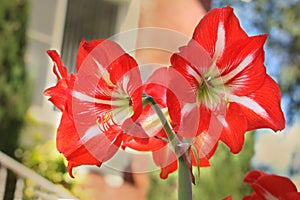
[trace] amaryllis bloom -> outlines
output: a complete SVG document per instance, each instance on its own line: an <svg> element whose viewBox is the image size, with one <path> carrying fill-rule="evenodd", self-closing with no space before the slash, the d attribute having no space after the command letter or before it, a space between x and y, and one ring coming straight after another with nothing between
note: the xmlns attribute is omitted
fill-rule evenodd
<svg viewBox="0 0 300 200"><path fill-rule="evenodd" d="M248 36L240 26L239 22L231 7L213 9L202 19L195 29L192 39L187 46L181 47L179 53L173 54L171 58L171 67L179 72L188 80L192 87L196 97L195 101L186 103L179 99L174 95L168 93L168 106L170 115L174 124L181 127L181 123L186 123L191 126L197 126L197 132L193 135L183 129L178 129L178 134L188 138L197 136L204 133L208 135L207 140L211 140L211 144L208 150L212 148L219 139L227 145L233 153L238 153L242 148L244 141L244 135L246 131L262 128L270 128L275 131L282 130L285 126L285 120L280 105L280 91L278 86L274 80L266 73L266 69L264 65L264 51L263 46L268 35ZM198 122L196 122L188 115L193 115L198 112ZM178 106L181 101L182 107Z"/></svg>
<svg viewBox="0 0 300 200"><path fill-rule="evenodd" d="M68 74L67 70L56 51L47 51L54 62L53 70L58 79L58 83L54 86L45 90L45 95L50 96L49 100L62 111L62 116L60 124L58 128L56 140L57 144L57 149L65 156L68 161L68 171L72 177L72 168L81 165L95 165L99 166L112 157L126 138L125 133L127 124L137 119L142 110L142 95L140 74L135 60L121 49L121 47L114 42L109 40L97 40L86 42L84 39L80 44L77 56L76 67L76 74Z"/></svg>
<svg viewBox="0 0 300 200"><path fill-rule="evenodd" d="M245 200L293 200L300 199L300 192L297 192L297 189L295 185L289 178L272 174L267 174L262 171L256 170L252 170L245 175L244 182L248 182L254 191L251 196L246 196L242 199Z"/></svg>
<svg viewBox="0 0 300 200"><path fill-rule="evenodd" d="M135 126L133 126L128 130L128 134L133 135L143 135L149 137L148 141L143 143L139 142L135 139L131 138L124 143L124 147L129 147L135 150L142 151L151 151L152 153L154 163L161 168L160 178L166 179L169 174L177 170L178 166L177 160L178 156L175 152L166 133L162 123L157 114L151 106L150 104L147 104L139 117L135 122ZM167 123L171 123L168 112L166 97L167 90L170 89L179 96L185 95L185 92L180 90L182 89L189 90L190 86L184 84L183 77L177 72L171 69L165 68L160 68L151 75L143 85L143 92L145 100L148 96L153 98L166 117ZM215 148L207 155L204 157L199 159L199 154L203 140L202 135L191 141L192 148L188 143L184 149L184 150L188 150L190 158L189 166L205 167L209 166L209 158L214 154ZM174 78L178 81L182 81L180 89L176 87L172 88L168 88L169 84L169 78ZM141 133L136 133L140 131ZM183 154L184 152L179 153Z"/></svg>

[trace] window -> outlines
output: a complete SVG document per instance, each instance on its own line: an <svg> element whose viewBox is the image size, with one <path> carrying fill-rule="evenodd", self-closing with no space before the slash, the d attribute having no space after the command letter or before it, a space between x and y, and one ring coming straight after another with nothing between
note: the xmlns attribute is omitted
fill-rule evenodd
<svg viewBox="0 0 300 200"><path fill-rule="evenodd" d="M51 123L58 123L60 113L55 111L52 106L43 95L44 89L55 84L57 80L52 71L52 62L45 52L49 49L55 49L59 51L62 57L64 64L69 67L69 71L75 71L75 63L78 46L82 38L89 40L109 37L118 31L122 19L124 19L127 12L129 1L125 0L52 0L31 0L30 20L28 30L28 46L26 59L29 73L32 83L32 105L30 109L31 114L40 121Z"/></svg>
<svg viewBox="0 0 300 200"><path fill-rule="evenodd" d="M100 0L72 0L68 5L65 23L63 41L62 46L62 50L61 54L63 62L71 71L75 72L75 64L77 51L79 43L83 37L84 38L89 41L94 39L107 38L114 34L116 29L117 18L118 10L119 5L115 3L107 1Z"/></svg>

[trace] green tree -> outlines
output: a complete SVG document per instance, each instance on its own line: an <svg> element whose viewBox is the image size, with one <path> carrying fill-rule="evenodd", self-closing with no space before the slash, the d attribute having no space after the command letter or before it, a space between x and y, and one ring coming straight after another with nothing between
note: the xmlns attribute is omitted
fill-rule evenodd
<svg viewBox="0 0 300 200"><path fill-rule="evenodd" d="M0 47L0 133L1 137L0 142L0 150L11 156L14 156L14 152L17 147L18 139L24 120L24 116L29 104L29 94L27 84L27 78L24 60L24 56L26 48L26 36L27 14L27 2L24 0L1 0L0 13L0 40L1 38ZM14 191L14 176L9 172L6 191L7 191L5 199L11 199L12 192Z"/></svg>

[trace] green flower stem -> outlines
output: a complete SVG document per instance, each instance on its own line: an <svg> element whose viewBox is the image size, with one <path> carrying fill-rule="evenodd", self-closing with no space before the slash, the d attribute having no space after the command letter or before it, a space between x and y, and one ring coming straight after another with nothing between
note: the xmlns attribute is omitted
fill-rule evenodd
<svg viewBox="0 0 300 200"><path fill-rule="evenodd" d="M192 200L192 187L190 173L189 169L184 160L183 155L179 155L181 156L178 159L178 200ZM179 146L180 142L177 136L172 129L172 128L166 117L156 102L152 97L147 95L144 99L143 103L149 103L157 114L162 124L170 142L174 150L175 151Z"/></svg>
<svg viewBox="0 0 300 200"><path fill-rule="evenodd" d="M183 158L183 156L181 156L178 160L178 200L192 200L192 186L191 179L189 171L189 169L186 164Z"/></svg>
<svg viewBox="0 0 300 200"><path fill-rule="evenodd" d="M178 145L180 143L178 138L176 134L173 131L170 124L165 115L162 111L161 109L157 104L155 100L151 96L147 96L146 100L150 103L152 107L157 114L162 124L170 142L171 144L175 151L175 149Z"/></svg>

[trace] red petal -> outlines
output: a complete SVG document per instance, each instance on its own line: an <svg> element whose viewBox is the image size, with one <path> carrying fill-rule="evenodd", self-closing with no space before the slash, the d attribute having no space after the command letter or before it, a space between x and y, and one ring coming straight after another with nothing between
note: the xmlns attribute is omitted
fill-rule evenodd
<svg viewBox="0 0 300 200"><path fill-rule="evenodd" d="M47 52L54 62L53 71L57 77L58 79L56 86L48 88L44 92L45 95L50 96L49 100L58 108L62 111L68 108L69 106L71 110L71 106L66 105L72 102L68 102L69 99L70 101L71 92L73 88L75 80L76 80L76 76L72 74L68 76L67 68L63 65L61 60L57 52L53 50L48 50Z"/></svg>
<svg viewBox="0 0 300 200"><path fill-rule="evenodd" d="M177 170L177 158L174 152L166 144L166 146L162 148L152 152L153 158L154 161L156 165L162 169L161 172L160 177L163 179L165 179L169 176L167 175Z"/></svg>
<svg viewBox="0 0 300 200"><path fill-rule="evenodd" d="M125 146L141 151L155 151L166 146L167 137L159 119L157 115L149 104L143 108L143 110L141 114L135 123L131 124L128 130L126 130L127 135L138 136L136 135L147 136L148 141L142 143L136 140L132 139L126 142ZM167 68L160 68L153 73L147 80L143 87L143 93L144 93L152 97L161 108L166 108L166 91L168 81L166 75ZM146 132L147 126L149 130L151 127L150 133ZM151 128L152 122L156 124ZM146 126L145 130L141 127L145 127ZM157 123L159 124L157 127Z"/></svg>
<svg viewBox="0 0 300 200"><path fill-rule="evenodd" d="M56 85L57 86L51 87L49 88L44 91L44 95L49 96L51 97L48 100L52 102L56 107L62 111L65 109L65 104L67 100L66 97L66 91L68 87L65 79L60 79Z"/></svg>
<svg viewBox="0 0 300 200"><path fill-rule="evenodd" d="M211 152L214 152L220 139L221 133L222 133L223 125L216 116L217 116L217 113L211 111L204 106L202 104L200 107L200 116L198 132L200 139L201 143L199 153L201 158L205 158L203 157L209 158ZM218 113L222 115L224 114L222 113Z"/></svg>
<svg viewBox="0 0 300 200"><path fill-rule="evenodd" d="M237 17L235 16L231 7L225 7L223 8L217 8L210 11L205 15L197 26L195 30L193 35L193 39L196 40L210 55L213 59L215 52L216 54L218 50L216 46L218 39L221 40L220 35L220 31L224 30L225 35L223 35L223 42L224 46L223 49L225 49L238 41L241 41L249 36L241 28ZM219 31L219 37L217 36Z"/></svg>
<svg viewBox="0 0 300 200"><path fill-rule="evenodd" d="M162 68L160 68L153 72L153 73L147 80L144 85L143 93L144 93L154 98L157 104L162 107L166 107L166 94L169 82L168 72L168 68L164 67Z"/></svg>
<svg viewBox="0 0 300 200"><path fill-rule="evenodd" d="M271 195L278 198L285 195L286 193L291 192L297 192L297 188L296 187L288 178L280 176L274 175L267 175L260 177L257 181L251 184L252 187L257 194L261 196L266 198L269 195Z"/></svg>
<svg viewBox="0 0 300 200"><path fill-rule="evenodd" d="M266 175L267 174L262 171L258 170L252 170L250 171L246 174L244 178L244 182L251 183L255 182L262 176Z"/></svg>
<svg viewBox="0 0 300 200"><path fill-rule="evenodd" d="M127 135L131 136L134 138L128 140L124 145L125 146L141 151L155 151L160 149L166 146L167 137L159 119L153 117L157 117L156 113L153 110L150 105L147 105L143 110L143 111L135 123L131 124L129 124L129 126L127 130L125 129ZM157 124L151 126L151 123L158 123L158 127Z"/></svg>
<svg viewBox="0 0 300 200"><path fill-rule="evenodd" d="M250 183L251 187L254 189L255 193L251 196L252 198L249 197L248 199L268 199L268 197L272 196L281 199L287 200L288 195L292 199L300 194L299 192L297 195L297 189L293 182L289 179L285 177L272 174L267 174L262 171L256 170L252 170L246 174L244 180L246 182ZM256 196L261 198L253 198L256 197Z"/></svg>
<svg viewBox="0 0 300 200"><path fill-rule="evenodd" d="M259 88L263 84L266 73L266 70L264 66L264 51L263 46L265 42L267 35L263 35L261 36L256 36L241 40L236 43L232 44L234 46L228 46L224 51L223 55L217 63L217 65L221 71L221 75L225 85L233 90L232 92L240 96L249 94Z"/></svg>
<svg viewBox="0 0 300 200"><path fill-rule="evenodd" d="M135 68L126 73L125 77L127 77L124 79L129 79L129 81L127 85L127 88L124 88L131 99L131 103L134 111L134 113L131 117L131 118L134 122L139 116L141 114L143 105L142 104L142 96L143 92L142 83L140 76L140 73L138 67L135 67ZM121 65L122 69L124 66L125 65ZM133 64L136 62L132 63Z"/></svg>
<svg viewBox="0 0 300 200"><path fill-rule="evenodd" d="M204 155L204 153L202 151L202 146L208 141L204 141L205 136L203 137L204 134L200 134L196 139L196 140L193 145L194 145L197 151L199 157L198 159L192 150L192 162L193 166L198 166L198 164L196 163L200 163L200 167L206 167L210 166L209 160L214 154L217 148L218 144L217 142L213 148L212 148L210 152L209 152ZM200 162L197 162L197 159L200 161Z"/></svg>
<svg viewBox="0 0 300 200"><path fill-rule="evenodd" d="M253 192L251 196L247 196L243 197L243 200L266 200L266 199L258 195L254 192Z"/></svg>
<svg viewBox="0 0 300 200"><path fill-rule="evenodd" d="M85 147L80 141L81 141L79 136L74 125L74 123L69 117L67 113L68 112L63 112L63 113L60 124L57 131L56 141L56 145L59 152L60 152L66 157L69 162L68 166L69 172L71 177L73 177L72 172L72 168L81 165L85 164L88 165L96 165L100 166L101 162L98 160L92 155L89 152Z"/></svg>
<svg viewBox="0 0 300 200"><path fill-rule="evenodd" d="M68 74L67 69L62 63L61 59L58 53L54 50L48 50L47 52L49 56L50 56L54 63L53 70L53 71L57 77L58 79L67 78Z"/></svg>
<svg viewBox="0 0 300 200"><path fill-rule="evenodd" d="M193 37L193 39L199 43L202 47L208 51L211 57L216 63L221 72L222 76L226 85L233 88L236 94L243 95L248 94L258 88L263 82L265 74L263 45L266 39L266 35L251 37L250 38L240 26L238 19L233 13L233 9L229 7L224 7L226 8L213 9L202 19L196 28Z"/></svg>
<svg viewBox="0 0 300 200"><path fill-rule="evenodd" d="M119 57L115 58L115 60L111 60L111 62L109 66L108 67L108 72L110 73L112 82L115 84L122 78L125 76L132 78L135 78L131 81L136 81L135 84L140 84L136 86L135 85L134 90L137 86L140 87L141 87L142 83L141 85L140 73L139 70L138 65L134 58L127 54L123 51L123 52ZM120 49L116 51L122 52L121 49ZM113 59L113 58L114 57L110 58L108 59ZM117 47L120 48L121 48L122 47Z"/></svg>
<svg viewBox="0 0 300 200"><path fill-rule="evenodd" d="M247 127L247 121L239 105L235 103L230 103L228 110L227 108L226 118L223 125L223 130L220 139L223 142L229 147L232 153L239 153L241 150L243 146L244 142L244 134L246 133Z"/></svg>
<svg viewBox="0 0 300 200"><path fill-rule="evenodd" d="M280 198L283 200L296 200L300 199L300 192L291 192L289 193L288 193L282 196L284 197Z"/></svg>
<svg viewBox="0 0 300 200"><path fill-rule="evenodd" d="M171 120L171 122L175 130L178 130L180 127L184 129L183 126L188 126L191 124L183 124L183 118L189 114L183 110L185 106L189 107L189 105L196 105L196 88L193 88L192 84L189 81L183 74L182 69L181 71L176 69L176 67L172 68L169 68L167 72L165 73L165 77L161 75L162 79L164 79L168 80L167 100L167 104L169 113ZM190 135L195 136L194 132L188 133L187 132L183 130L180 132L185 132ZM195 120L194 119L192 124L196 125L194 124ZM177 64L181 64L176 62L175 62Z"/></svg>
<svg viewBox="0 0 300 200"><path fill-rule="evenodd" d="M166 145L166 144L167 143L162 140L161 139L152 137L148 139L148 143L144 144L139 142L137 142L133 140L130 141L125 143L125 146L139 151L155 151L162 148Z"/></svg>
<svg viewBox="0 0 300 200"><path fill-rule="evenodd" d="M61 79L57 82L56 86L52 87L49 88L44 91L44 93L46 96L50 96L49 100L58 108L62 111L68 108L67 104L70 99L72 88L73 88L76 77L74 77L76 76L71 74L67 79Z"/></svg>
<svg viewBox="0 0 300 200"><path fill-rule="evenodd" d="M248 130L251 130L261 128L270 128L276 131L284 129L285 125L285 119L282 111L280 105L281 99L279 87L276 83L271 77L267 75L264 83L261 88L257 90L253 93L248 96L250 100L254 101L257 105L255 106L245 103L241 106L247 118L248 122Z"/></svg>
<svg viewBox="0 0 300 200"><path fill-rule="evenodd" d="M197 42L193 40L191 40L187 46L184 46L179 48L180 52L172 55L171 60L172 67L179 71L192 85L196 90L196 88L200 83L200 82L191 72L191 68L195 71L194 73L199 75L195 75L202 77L207 70L208 67L212 65L212 60L210 56L204 48Z"/></svg>
<svg viewBox="0 0 300 200"><path fill-rule="evenodd" d="M131 140L128 144L132 148L139 150L146 151L153 151L159 149L167 144L162 140L167 138L160 121L152 107L148 104L147 106L143 108L141 115L138 117L137 121L129 125L129 130L126 130L127 134L131 135L135 137L135 141ZM143 85L143 93L149 95L154 99L161 109L166 109L166 97L167 79L164 83L166 73L164 73L168 68L160 68L153 73L147 80ZM142 143L136 144L137 135L141 135L144 142L145 140L145 136L150 140L146 142L148 143L140 144ZM161 79L162 74L164 77L164 79ZM162 139L155 138L157 137L162 138ZM142 128L144 126L145 130Z"/></svg>
<svg viewBox="0 0 300 200"><path fill-rule="evenodd" d="M79 47L76 66L77 68L77 72L83 68L88 72L90 71L94 71L98 68L97 65L93 64L94 60L98 61L100 65L110 73L112 83L116 85L119 80L127 73L138 66L136 62L130 55L126 54L124 50L115 42L111 40L93 40L89 42L85 42L83 39ZM90 64L92 64L94 68L92 70ZM138 70L133 73L139 73Z"/></svg>
<svg viewBox="0 0 300 200"><path fill-rule="evenodd" d="M167 166L166 167L162 167L161 170L160 174L160 178L165 179L167 179L169 174L170 174L177 170L178 166L177 161L175 161L173 162Z"/></svg>
<svg viewBox="0 0 300 200"><path fill-rule="evenodd" d="M171 120L172 125L175 131L178 130L179 127L181 123L181 108L180 103L178 99L175 94L171 92L168 89L167 94L167 101L168 109Z"/></svg>
<svg viewBox="0 0 300 200"><path fill-rule="evenodd" d="M89 42L86 42L85 38L84 40L83 38L79 45L78 51L76 59L76 72L78 72L82 64L85 60L86 58L93 49L102 42L105 40L93 40Z"/></svg>
<svg viewBox="0 0 300 200"><path fill-rule="evenodd" d="M78 52L78 62L77 66L78 72L77 74L78 78L74 90L88 96L89 97L104 100L115 100L115 98L120 98L119 90L122 94L125 93L124 98L130 97L131 102L134 112L131 117L133 122L135 121L142 111L142 81L141 81L139 69L136 62L132 57L125 53L123 49L116 43L110 40L97 40L86 43L83 39ZM113 109L109 104L96 103L95 110L100 114L105 111Z"/></svg>

